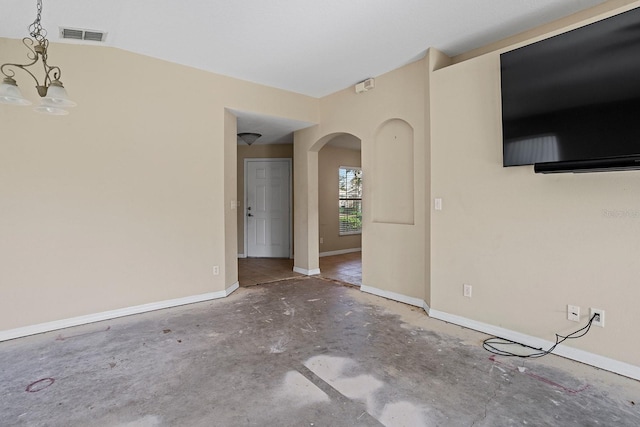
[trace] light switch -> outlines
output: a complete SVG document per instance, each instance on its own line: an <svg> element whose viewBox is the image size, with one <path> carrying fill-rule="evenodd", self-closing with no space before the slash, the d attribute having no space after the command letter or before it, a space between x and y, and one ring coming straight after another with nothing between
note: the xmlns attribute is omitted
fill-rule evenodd
<svg viewBox="0 0 640 427"><path fill-rule="evenodd" d="M442 199L440 198L435 198L434 203L435 210L439 210L438 211L442 210Z"/></svg>

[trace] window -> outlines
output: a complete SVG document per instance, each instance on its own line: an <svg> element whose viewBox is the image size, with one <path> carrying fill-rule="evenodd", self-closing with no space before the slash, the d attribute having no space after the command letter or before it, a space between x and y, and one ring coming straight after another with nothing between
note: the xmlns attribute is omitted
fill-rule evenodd
<svg viewBox="0 0 640 427"><path fill-rule="evenodd" d="M362 173L361 169L353 167L340 167L339 168L339 235L361 234L362 224Z"/></svg>

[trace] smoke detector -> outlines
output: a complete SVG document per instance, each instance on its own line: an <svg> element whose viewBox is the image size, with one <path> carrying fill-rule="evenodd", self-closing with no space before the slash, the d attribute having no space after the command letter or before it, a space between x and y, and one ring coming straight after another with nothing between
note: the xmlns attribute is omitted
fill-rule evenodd
<svg viewBox="0 0 640 427"><path fill-rule="evenodd" d="M369 78L355 85L355 91L356 93L360 93L373 89L375 86L375 81L373 78Z"/></svg>

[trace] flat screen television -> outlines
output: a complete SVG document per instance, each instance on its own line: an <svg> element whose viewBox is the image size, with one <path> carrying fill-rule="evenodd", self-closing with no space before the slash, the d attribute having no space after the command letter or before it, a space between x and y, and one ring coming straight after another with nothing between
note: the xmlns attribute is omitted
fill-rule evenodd
<svg viewBox="0 0 640 427"><path fill-rule="evenodd" d="M633 169L640 169L640 7L591 24L505 53L500 55L501 71L503 146L503 167L535 164L535 172L567 172Z"/></svg>

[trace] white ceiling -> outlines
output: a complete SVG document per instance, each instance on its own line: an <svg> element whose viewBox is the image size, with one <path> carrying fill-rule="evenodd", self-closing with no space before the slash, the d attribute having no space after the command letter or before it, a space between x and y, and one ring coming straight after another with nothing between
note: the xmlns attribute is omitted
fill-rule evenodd
<svg viewBox="0 0 640 427"><path fill-rule="evenodd" d="M237 118L237 133L252 132L263 135L254 142L255 145L270 144L289 144L293 143L293 132L313 125L315 123L311 123L279 117L265 115L233 109L229 109ZM238 138L238 144L246 144Z"/></svg>
<svg viewBox="0 0 640 427"><path fill-rule="evenodd" d="M434 47L450 55L456 55L600 3L605 0L257 0L43 0L42 24L49 32L50 42L61 42L58 36L59 26L105 31L109 34L103 44L193 67L315 97L321 97L345 88L365 79L378 76L422 57L428 47ZM35 18L36 0L0 0L0 37L21 38L28 35L27 27ZM10 61L0 56L0 62Z"/></svg>

